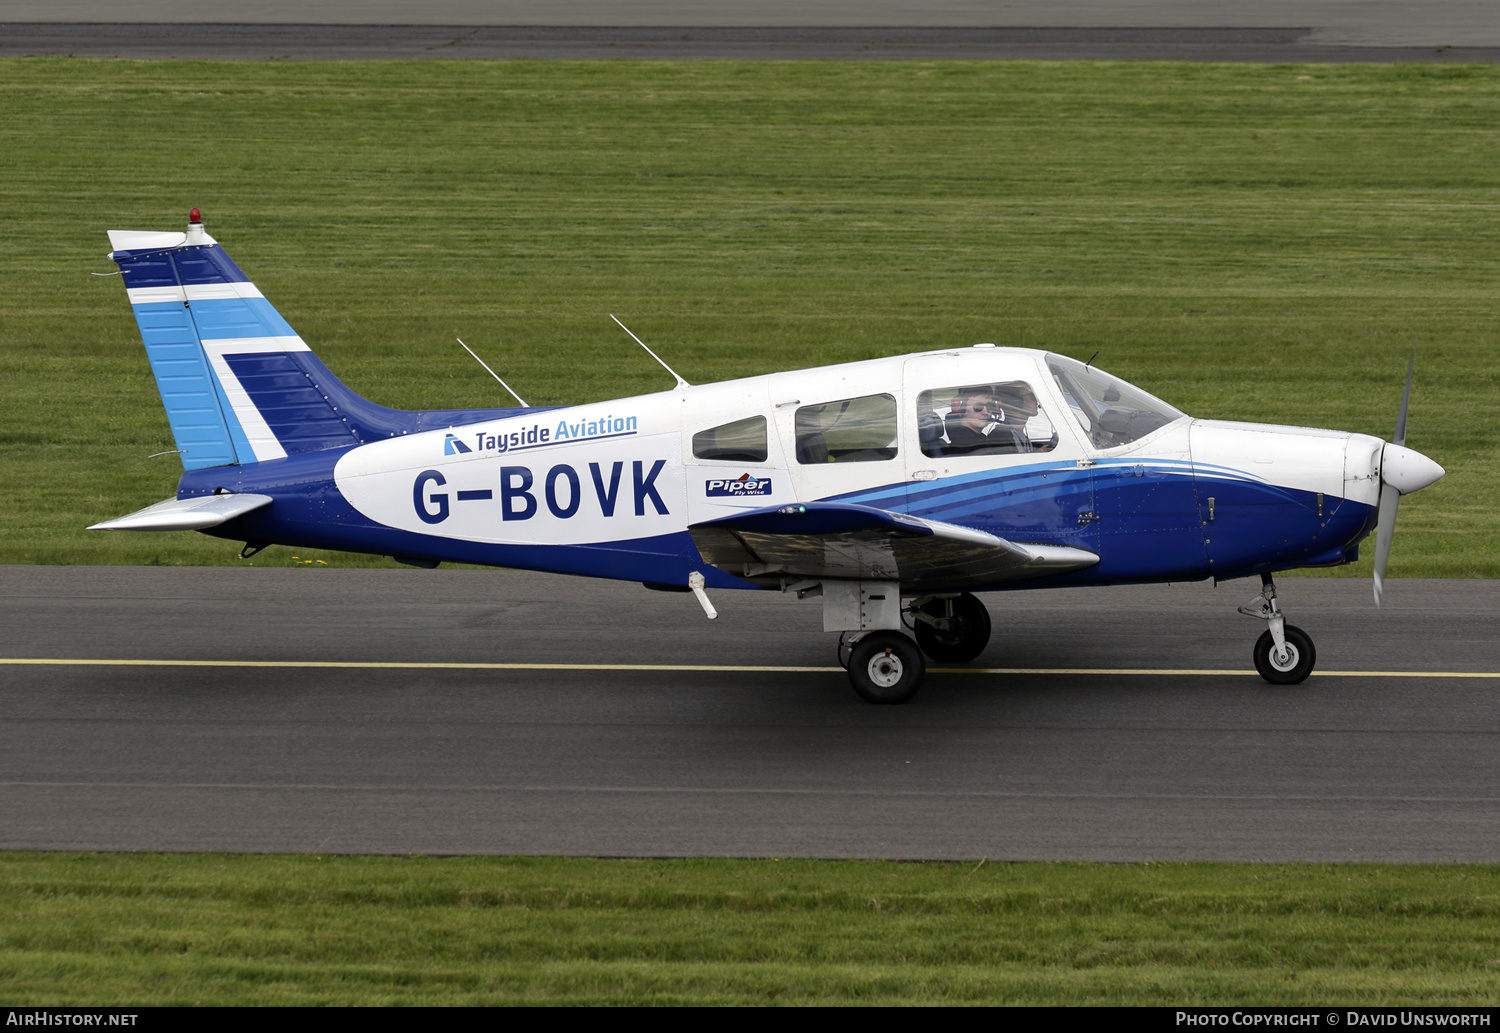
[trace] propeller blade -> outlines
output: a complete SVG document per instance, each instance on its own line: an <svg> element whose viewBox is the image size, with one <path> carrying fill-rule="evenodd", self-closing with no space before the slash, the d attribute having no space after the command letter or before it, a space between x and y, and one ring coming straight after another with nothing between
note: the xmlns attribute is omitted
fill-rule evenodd
<svg viewBox="0 0 1500 1033"><path fill-rule="evenodd" d="M1444 475L1442 467L1424 455L1405 448L1408 411L1414 370L1415 346L1413 346L1409 360L1404 392L1393 439L1382 451L1381 472L1381 491L1378 505L1376 549L1374 572L1374 597L1377 607L1381 603L1384 581L1400 496L1426 487Z"/></svg>
<svg viewBox="0 0 1500 1033"><path fill-rule="evenodd" d="M1400 494L1396 488L1389 484L1382 484L1378 509L1377 526L1376 553L1373 582L1374 586L1374 599L1377 606L1381 604L1384 578L1390 551Z"/></svg>
<svg viewBox="0 0 1500 1033"><path fill-rule="evenodd" d="M1392 443L1398 446L1404 446L1405 442L1408 410L1413 376L1415 352L1414 344L1410 354L1403 398Z"/></svg>

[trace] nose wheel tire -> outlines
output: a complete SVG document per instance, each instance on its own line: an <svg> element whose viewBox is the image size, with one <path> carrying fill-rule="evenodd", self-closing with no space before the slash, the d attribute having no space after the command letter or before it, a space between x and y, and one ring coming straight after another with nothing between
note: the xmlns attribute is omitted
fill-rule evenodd
<svg viewBox="0 0 1500 1033"><path fill-rule="evenodd" d="M952 599L934 599L922 606L922 614L930 617L937 623L930 623L919 616L914 627L916 641L928 658L937 663L966 663L976 658L987 646L991 633L991 622L984 604L972 594L965 593ZM949 603L953 609L948 613Z"/></svg>
<svg viewBox="0 0 1500 1033"><path fill-rule="evenodd" d="M867 702L879 704L899 704L907 702L920 688L925 672L925 663L916 645L903 634L884 631L868 634L854 646L850 656L848 671L850 681L856 693Z"/></svg>
<svg viewBox="0 0 1500 1033"><path fill-rule="evenodd" d="M1266 681L1273 684L1287 685L1302 683L1311 673L1316 663L1316 652L1311 638L1299 628L1285 624L1284 631L1286 650L1285 656L1277 656L1273 637L1269 630L1261 635L1254 648L1254 660L1257 671Z"/></svg>

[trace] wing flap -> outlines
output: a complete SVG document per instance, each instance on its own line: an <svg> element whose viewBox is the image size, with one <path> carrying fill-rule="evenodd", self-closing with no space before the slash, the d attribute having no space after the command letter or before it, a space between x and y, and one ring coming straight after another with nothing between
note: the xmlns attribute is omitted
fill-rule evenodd
<svg viewBox="0 0 1500 1033"><path fill-rule="evenodd" d="M868 507L833 503L814 503L763 509L690 526L689 530L705 563L746 579L796 578L898 581L907 590L958 589L1032 579L1088 567L1100 562L1097 553L1069 546L1017 543L973 529Z"/></svg>
<svg viewBox="0 0 1500 1033"><path fill-rule="evenodd" d="M87 529L94 530L166 531L200 530L215 526L270 504L273 500L271 496L246 493L242 494L224 494L191 498L170 498L129 515L92 525Z"/></svg>

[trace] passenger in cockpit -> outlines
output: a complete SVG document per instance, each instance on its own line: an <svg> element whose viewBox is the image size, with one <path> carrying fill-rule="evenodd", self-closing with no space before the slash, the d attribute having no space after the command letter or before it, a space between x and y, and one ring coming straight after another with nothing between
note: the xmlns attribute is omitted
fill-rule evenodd
<svg viewBox="0 0 1500 1033"><path fill-rule="evenodd" d="M1041 413L1035 393L1029 385L1021 381L996 386L994 396L1003 412L1006 423L1020 432L1034 451L1049 451L1056 447L1058 437L1050 421Z"/></svg>

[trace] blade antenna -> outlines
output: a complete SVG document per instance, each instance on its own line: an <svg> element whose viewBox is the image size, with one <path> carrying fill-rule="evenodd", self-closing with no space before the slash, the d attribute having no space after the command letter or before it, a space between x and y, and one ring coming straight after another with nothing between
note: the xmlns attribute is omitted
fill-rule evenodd
<svg viewBox="0 0 1500 1033"><path fill-rule="evenodd" d="M692 386L678 374L647 346L616 317L611 312L610 317L655 360L676 379L676 387L684 388Z"/></svg>
<svg viewBox="0 0 1500 1033"><path fill-rule="evenodd" d="M460 338L455 338L458 342L493 378L497 380L505 390L513 396L520 406L529 408L528 404L502 379Z"/></svg>

